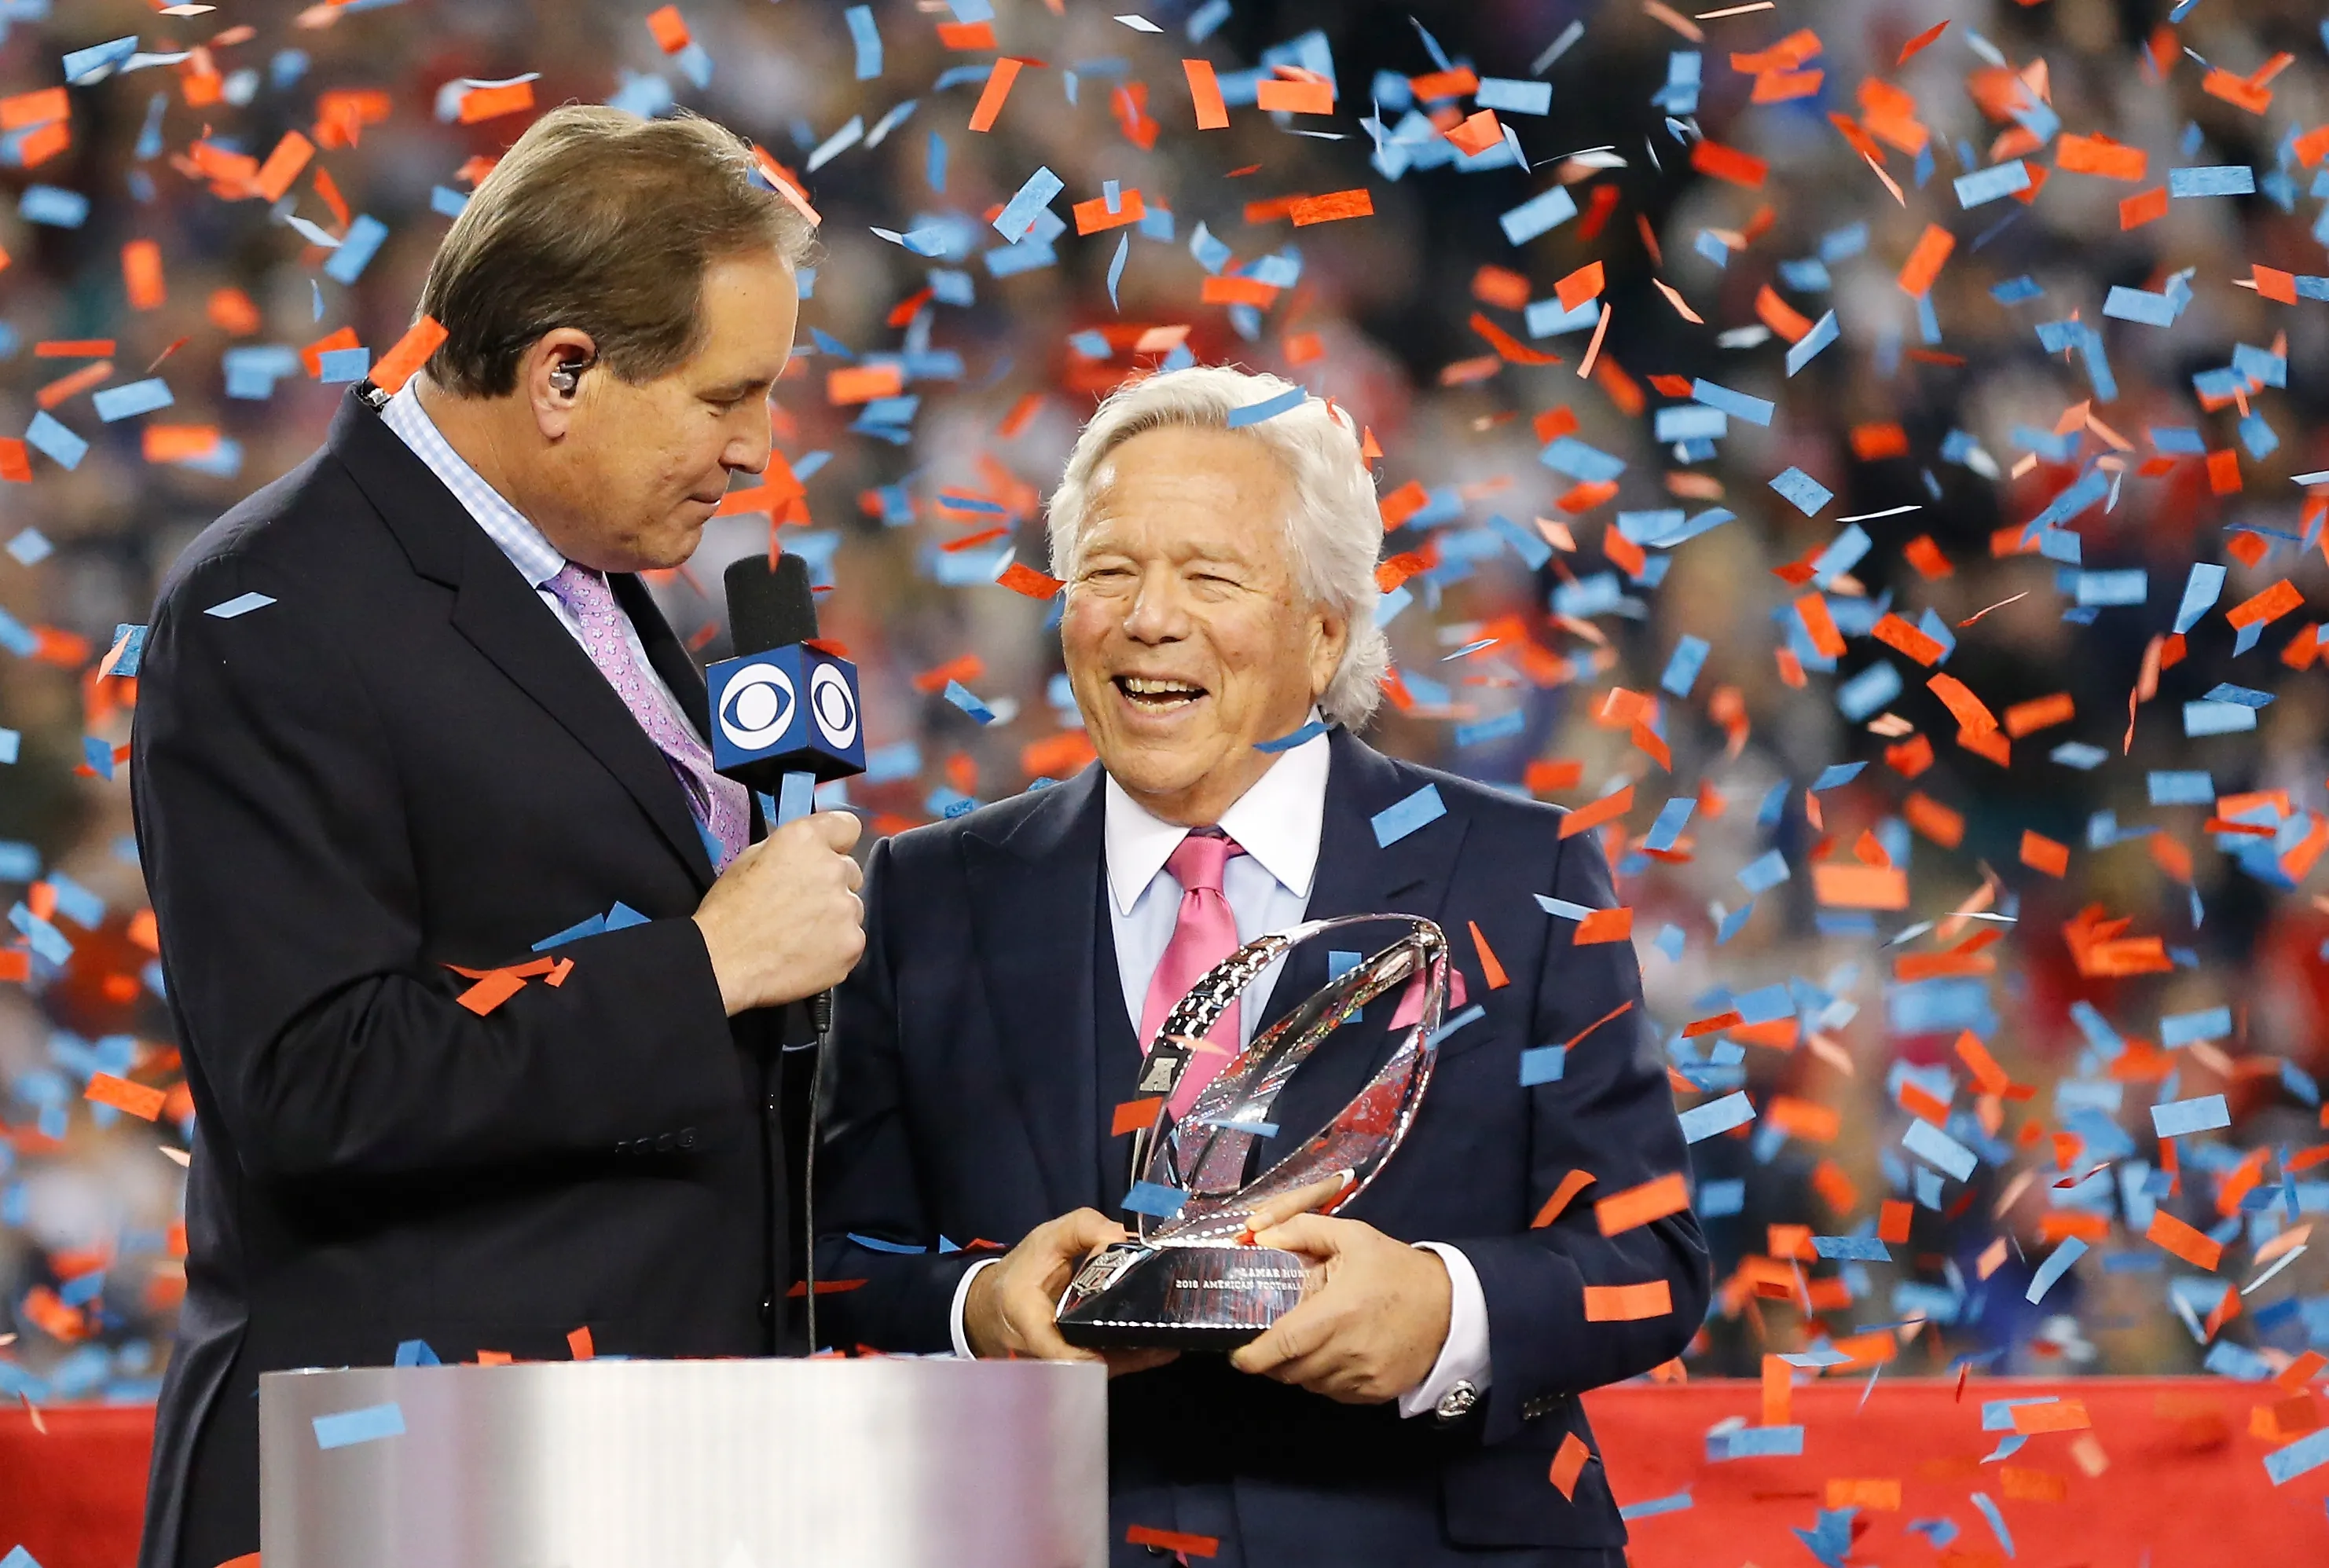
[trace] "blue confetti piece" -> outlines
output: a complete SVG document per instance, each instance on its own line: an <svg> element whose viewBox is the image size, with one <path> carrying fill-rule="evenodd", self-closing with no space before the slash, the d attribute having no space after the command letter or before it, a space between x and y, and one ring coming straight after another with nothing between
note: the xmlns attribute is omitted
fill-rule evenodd
<svg viewBox="0 0 2329 1568"><path fill-rule="evenodd" d="M2257 709L2241 704L2201 700L2183 704L2183 729L2187 737L2199 737L2255 730L2258 725Z"/></svg>
<svg viewBox="0 0 2329 1568"><path fill-rule="evenodd" d="M2178 771L2153 770L2146 774L2147 802L2153 805L2213 805L2216 791L2211 774L2202 771Z"/></svg>
<svg viewBox="0 0 2329 1568"><path fill-rule="evenodd" d="M1688 698L1711 651L1711 645L1706 640L1692 634L1685 634L1679 637L1660 681L1661 689L1678 698Z"/></svg>
<svg viewBox="0 0 2329 1568"><path fill-rule="evenodd" d="M1619 1510L1619 1518L1627 1522L1661 1514L1689 1509L1694 1506L1690 1490L1686 1489L1663 1498L1649 1499L1623 1507Z"/></svg>
<svg viewBox="0 0 2329 1568"><path fill-rule="evenodd" d="M5 548L7 554L23 565L32 566L53 554L53 546L36 527L28 526L11 538Z"/></svg>
<svg viewBox="0 0 2329 1568"><path fill-rule="evenodd" d="M1913 1120L1901 1140L1901 1145L1960 1182L1968 1179L1975 1168L1975 1157L1973 1151L1938 1128L1922 1120Z"/></svg>
<svg viewBox="0 0 2329 1568"><path fill-rule="evenodd" d="M1704 1182L1699 1188L1693 1208L1701 1219L1737 1215L1743 1212L1745 1189L1743 1178Z"/></svg>
<svg viewBox="0 0 2329 1568"><path fill-rule="evenodd" d="M995 715L983 701L957 681L950 680L943 694L946 700L968 715L983 726L995 722Z"/></svg>
<svg viewBox="0 0 2329 1568"><path fill-rule="evenodd" d="M1542 117L1549 113L1552 87L1549 81L1491 77L1481 77L1473 96L1475 104L1479 108Z"/></svg>
<svg viewBox="0 0 2329 1568"><path fill-rule="evenodd" d="M1159 1218L1169 1217L1179 1211L1189 1196L1184 1190L1148 1181L1135 1182L1120 1205L1123 1209Z"/></svg>
<svg viewBox="0 0 2329 1568"><path fill-rule="evenodd" d="M360 346L326 351L317 354L321 381L327 384L343 384L362 380L370 372L371 360L369 347Z"/></svg>
<svg viewBox="0 0 2329 1568"><path fill-rule="evenodd" d="M1985 1516L1999 1543L2010 1558L2016 1554L2012 1535L1997 1505L1984 1492L1975 1491L1971 1494L1971 1500Z"/></svg>
<svg viewBox="0 0 2329 1568"><path fill-rule="evenodd" d="M271 596L257 592L247 592L204 609L204 614L221 619L232 619L276 602Z"/></svg>
<svg viewBox="0 0 2329 1568"><path fill-rule="evenodd" d="M927 1253L929 1250L927 1245L898 1243L856 1233L845 1233L845 1239L870 1251L892 1255L919 1255Z"/></svg>
<svg viewBox="0 0 2329 1568"><path fill-rule="evenodd" d="M2152 1105L2150 1111L2156 1135L2163 1139L2183 1136L2194 1132L2230 1127L2230 1118L2225 1096L2221 1094Z"/></svg>
<svg viewBox="0 0 2329 1568"><path fill-rule="evenodd" d="M2220 1006L2214 1009L2163 1016L2160 1021L2162 1047L2172 1049L2193 1043L2228 1038L2231 1032L2232 1022L2230 1006Z"/></svg>
<svg viewBox="0 0 2329 1568"><path fill-rule="evenodd" d="M1864 1262L1891 1262L1891 1255L1883 1241L1875 1237L1820 1235L1812 1238L1816 1255L1824 1259Z"/></svg>
<svg viewBox="0 0 2329 1568"><path fill-rule="evenodd" d="M1426 784L1400 801L1375 814L1371 820L1379 846L1386 848L1446 814L1446 809L1435 784Z"/></svg>
<svg viewBox="0 0 2329 1568"><path fill-rule="evenodd" d="M1546 446L1540 454L1540 463L1581 483L1615 482L1627 468L1626 461L1570 436L1561 436Z"/></svg>
<svg viewBox="0 0 2329 1568"><path fill-rule="evenodd" d="M1290 750L1328 732L1332 726L1322 720L1314 720L1284 736L1275 739L1255 744L1254 749L1267 753L1275 754Z"/></svg>
<svg viewBox="0 0 2329 1568"><path fill-rule="evenodd" d="M1833 499L1833 492L1796 466L1792 466L1768 482L1770 487L1807 517L1814 516Z"/></svg>
<svg viewBox="0 0 2329 1568"><path fill-rule="evenodd" d="M1578 210L1567 186L1557 185L1500 215L1499 222L1510 244L1518 247L1575 217Z"/></svg>
<svg viewBox="0 0 2329 1568"><path fill-rule="evenodd" d="M1525 1049L1521 1054L1519 1066L1519 1083L1525 1088L1562 1080L1565 1069L1566 1046L1555 1045Z"/></svg>
<svg viewBox="0 0 2329 1568"><path fill-rule="evenodd" d="M1688 1144L1698 1142L1753 1121L1757 1113L1746 1092L1742 1090L1681 1113L1679 1122Z"/></svg>
<svg viewBox="0 0 2329 1568"><path fill-rule="evenodd" d="M351 223L345 236L322 268L324 274L344 286L352 286L363 273L389 233L388 226L368 213L358 214Z"/></svg>
<svg viewBox="0 0 2329 1568"><path fill-rule="evenodd" d="M88 443L44 410L39 410L33 417L24 438L29 446L49 456L68 470L76 469L88 449Z"/></svg>
<svg viewBox="0 0 2329 1568"><path fill-rule="evenodd" d="M2227 568L2214 563L2194 563L2191 568L2173 629L2178 635L2187 632L2218 602L2227 574ZM2153 436L2155 446L2161 432L2154 431Z"/></svg>
<svg viewBox="0 0 2329 1568"><path fill-rule="evenodd" d="M2148 574L2145 568L2124 568L2106 571L2081 571L2076 575L2074 598L2080 606L2106 606L2140 605L2147 601Z"/></svg>
<svg viewBox="0 0 2329 1568"><path fill-rule="evenodd" d="M1739 392L1701 378L1693 380L1691 396L1700 403L1714 408L1759 426L1768 427L1776 408L1773 402Z"/></svg>
<svg viewBox="0 0 2329 1568"><path fill-rule="evenodd" d="M449 219L457 219L466 209L470 197L467 193L441 184L432 186L429 203L432 211Z"/></svg>
<svg viewBox="0 0 2329 1568"><path fill-rule="evenodd" d="M1787 375L1791 378L1821 352L1838 340L1840 331L1835 312L1831 309L1822 316L1806 333L1788 349L1786 357Z"/></svg>
<svg viewBox="0 0 2329 1568"><path fill-rule="evenodd" d="M1230 410L1226 420L1230 428L1240 428L1258 424L1302 406L1308 397L1307 390L1299 387L1292 387L1284 392L1251 404L1243 405Z"/></svg>
<svg viewBox="0 0 2329 1568"><path fill-rule="evenodd" d="M425 1339L412 1339L400 1342L396 1347L392 1361L393 1366L402 1367L442 1365L441 1359Z"/></svg>
<svg viewBox="0 0 2329 1568"><path fill-rule="evenodd" d="M1118 300L1118 287L1128 257L1129 233L1119 236L1119 240L1107 274L1107 287L1112 308L1121 311ZM1234 423L1235 416L1234 410L1231 417Z"/></svg>
<svg viewBox="0 0 2329 1568"><path fill-rule="evenodd" d="M1559 917L1582 921L1596 911L1589 907L1566 900L1540 894L1532 896L1546 913Z"/></svg>
<svg viewBox="0 0 2329 1568"><path fill-rule="evenodd" d="M1064 183L1046 166L1039 166L1008 202L991 225L1006 241L1016 244L1033 229L1039 214L1048 209L1048 203L1064 189Z"/></svg>
<svg viewBox="0 0 2329 1568"><path fill-rule="evenodd" d="M399 1404L389 1403L313 1418L312 1424L319 1449L332 1450L405 1434L406 1430Z"/></svg>
<svg viewBox="0 0 2329 1568"><path fill-rule="evenodd" d="M2032 1304L2040 1303L2051 1288L2077 1260L2089 1250L2088 1244L2075 1235L2065 1238L2037 1269L2025 1293L2025 1299Z"/></svg>
<svg viewBox="0 0 2329 1568"><path fill-rule="evenodd" d="M1485 1016L1485 1006L1475 1003L1447 1020L1429 1037L1428 1044L1436 1046L1463 1028Z"/></svg>
<svg viewBox="0 0 2329 1568"><path fill-rule="evenodd" d="M929 132L926 154L926 181L934 192L942 192L947 189L948 146L941 135L935 129Z"/></svg>
<svg viewBox="0 0 2329 1568"><path fill-rule="evenodd" d="M2245 164L2177 167L2169 171L2168 187L2171 199L2248 194L2255 191L2254 169Z"/></svg>
<svg viewBox="0 0 2329 1568"><path fill-rule="evenodd" d="M19 214L28 221L50 226L78 229L85 222L90 210L90 200L80 192L45 184L33 184L26 187L20 197Z"/></svg>
<svg viewBox="0 0 2329 1568"><path fill-rule="evenodd" d="M1751 1457L1780 1457L1801 1456L1806 1429L1800 1425L1767 1427L1750 1427L1736 1430L1710 1440L1710 1443L1720 1442L1721 1451L1708 1457L1731 1460Z"/></svg>
<svg viewBox="0 0 2329 1568"><path fill-rule="evenodd" d="M2323 1427L2265 1456L2262 1462L2268 1477L2275 1486L2281 1486L2298 1476L2329 1463L2329 1427ZM2324 23L2324 30L2329 30L2329 23Z"/></svg>
<svg viewBox="0 0 2329 1568"><path fill-rule="evenodd" d="M2221 682L2203 695L2203 700L2213 702L2227 702L2258 709L2270 705L2275 699L2273 694L2230 683Z"/></svg>
<svg viewBox="0 0 2329 1568"><path fill-rule="evenodd" d="M1990 166L1958 177L1952 183L1962 208L1970 209L2029 188L2031 177L2026 163L2017 159L2011 163Z"/></svg>
<svg viewBox="0 0 2329 1568"><path fill-rule="evenodd" d="M1759 857L1737 872L1737 880L1753 896L1789 879L1791 873L1782 852L1774 849Z"/></svg>
<svg viewBox="0 0 2329 1568"><path fill-rule="evenodd" d="M883 70L882 42L869 5L859 5L846 7L844 15L853 42L855 53L854 79L861 81L880 78Z"/></svg>

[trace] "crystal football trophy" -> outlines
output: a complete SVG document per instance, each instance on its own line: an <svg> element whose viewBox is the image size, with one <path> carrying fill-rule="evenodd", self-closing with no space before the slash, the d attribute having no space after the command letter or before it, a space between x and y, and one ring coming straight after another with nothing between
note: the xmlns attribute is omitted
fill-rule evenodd
<svg viewBox="0 0 2329 1568"><path fill-rule="evenodd" d="M1404 915L1368 915L1308 922L1250 942L1201 978L1164 1019L1137 1084L1141 1094L1160 1096L1156 1120L1135 1144L1136 1237L1092 1253L1071 1281L1056 1310L1057 1326L1068 1343L1089 1347L1164 1347L1228 1351L1257 1337L1302 1300L1306 1274L1298 1254L1252 1244L1249 1224L1265 1205L1306 1188L1340 1183L1312 1212L1330 1215L1353 1200L1387 1162L1410 1129L1433 1069L1448 985L1447 938L1431 921ZM1420 981L1420 1013L1362 1091L1328 1124L1249 1183L1240 1185L1256 1138L1274 1136L1268 1113L1283 1085L1326 1037L1387 990ZM1325 985L1261 1033L1208 1084L1177 1123L1167 1108L1176 1084L1209 1032L1242 991L1271 964L1304 941L1350 926L1385 923L1405 925L1405 934Z"/></svg>

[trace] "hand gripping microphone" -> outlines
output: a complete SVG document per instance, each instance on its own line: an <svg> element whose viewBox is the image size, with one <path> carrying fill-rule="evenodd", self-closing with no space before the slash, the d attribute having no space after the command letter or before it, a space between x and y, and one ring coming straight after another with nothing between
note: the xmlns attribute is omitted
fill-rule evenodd
<svg viewBox="0 0 2329 1568"><path fill-rule="evenodd" d="M718 772L777 802L774 824L780 825L812 812L816 783L862 773L866 765L854 665L812 645L819 629L806 559L787 553L773 563L758 552L732 562L723 574L734 654L707 670L713 762ZM816 1053L812 1066L803 1216L807 1233L806 1323L812 1354L817 1348L815 1199L815 1164L826 1043L832 1028L834 993L828 990L811 1000Z"/></svg>

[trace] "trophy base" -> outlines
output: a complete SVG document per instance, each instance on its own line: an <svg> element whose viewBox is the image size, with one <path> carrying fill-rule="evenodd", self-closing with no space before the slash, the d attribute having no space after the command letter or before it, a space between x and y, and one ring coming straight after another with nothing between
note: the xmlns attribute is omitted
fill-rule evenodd
<svg viewBox="0 0 2329 1568"><path fill-rule="evenodd" d="M1165 1245L1127 1242L1110 1244L1087 1260L1061 1299L1055 1317L1059 1332L1070 1344L1090 1349L1163 1347L1227 1352L1257 1338L1304 1298L1306 1268L1300 1256L1279 1249L1219 1244Z"/></svg>

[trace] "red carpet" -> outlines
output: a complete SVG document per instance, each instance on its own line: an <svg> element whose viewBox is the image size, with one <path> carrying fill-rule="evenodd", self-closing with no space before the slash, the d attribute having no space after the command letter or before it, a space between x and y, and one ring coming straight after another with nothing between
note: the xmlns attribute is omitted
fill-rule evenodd
<svg viewBox="0 0 2329 1568"><path fill-rule="evenodd" d="M1971 1382L1959 1403L1946 1381L1881 1381L1862 1409L1859 1383L1826 1382L1793 1390L1793 1416L1806 1427L1804 1455L1705 1462L1705 1429L1730 1414L1759 1419L1759 1385L1723 1381L1604 1390L1589 1400L1621 1503L1634 1504L1689 1490L1692 1507L1633 1521L1633 1568L1807 1568L1815 1559L1789 1528L1813 1526L1833 1488L1858 1492L1865 1527L1851 1553L1853 1563L1978 1565L2005 1563L2004 1554L1970 1495L1978 1489L1996 1502L2016 1546L2015 1568L2138 1568L2147 1549L2153 1568L2329 1563L2329 1465L2274 1488L2261 1457L2286 1441L2251 1435L2252 1412L2279 1394L2272 1386L2204 1378ZM44 1436L21 1409L0 1412L0 1556L21 1542L44 1568L130 1568L135 1554L152 1414L146 1408L61 1408L43 1412ZM1981 1431L1983 1401L2053 1394L2082 1404L2092 1428L2036 1434L2008 1461L1982 1465L2002 1434ZM1957 1535L1940 1552L1906 1527L1912 1519L1953 1520ZM2293 1432L2320 1415L2293 1404L2283 1407L2282 1430Z"/></svg>

